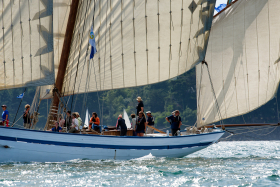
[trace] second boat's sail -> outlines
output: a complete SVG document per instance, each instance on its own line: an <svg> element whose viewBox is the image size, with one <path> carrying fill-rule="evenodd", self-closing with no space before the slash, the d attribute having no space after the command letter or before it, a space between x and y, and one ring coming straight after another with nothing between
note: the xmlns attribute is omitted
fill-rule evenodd
<svg viewBox="0 0 280 187"><path fill-rule="evenodd" d="M236 2L230 7L216 17L213 21L206 58L209 67L209 71L215 92L215 96L213 94L211 84L206 66L201 64L196 67L197 84L197 101L198 105L197 124L201 126L224 119L244 114L249 112L264 104L273 98L278 88L280 76L279 68L280 56L280 15L279 17L280 4L280 0L244 0ZM216 95L217 103L215 97Z"/></svg>
<svg viewBox="0 0 280 187"><path fill-rule="evenodd" d="M129 118L125 109L123 109L124 116L123 117L125 121L127 128L131 128L131 124Z"/></svg>

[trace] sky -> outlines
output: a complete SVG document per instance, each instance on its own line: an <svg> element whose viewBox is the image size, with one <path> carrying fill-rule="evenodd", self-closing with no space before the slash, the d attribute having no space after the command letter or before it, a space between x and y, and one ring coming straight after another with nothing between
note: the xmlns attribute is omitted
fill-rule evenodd
<svg viewBox="0 0 280 187"><path fill-rule="evenodd" d="M227 0L216 0L216 4L215 7L219 6L221 4L227 4ZM217 12L215 9L214 16Z"/></svg>

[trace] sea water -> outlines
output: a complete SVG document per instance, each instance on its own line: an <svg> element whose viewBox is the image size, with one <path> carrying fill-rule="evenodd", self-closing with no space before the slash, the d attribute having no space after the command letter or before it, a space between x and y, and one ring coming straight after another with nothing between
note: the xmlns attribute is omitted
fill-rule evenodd
<svg viewBox="0 0 280 187"><path fill-rule="evenodd" d="M4 163L0 164L0 186L271 186L280 186L280 141L252 141L250 142L220 142L198 152L182 158L173 158L155 157L150 154L143 157L131 160L122 161L118 160L72 160L64 162L54 163L39 163L35 162L27 163Z"/></svg>

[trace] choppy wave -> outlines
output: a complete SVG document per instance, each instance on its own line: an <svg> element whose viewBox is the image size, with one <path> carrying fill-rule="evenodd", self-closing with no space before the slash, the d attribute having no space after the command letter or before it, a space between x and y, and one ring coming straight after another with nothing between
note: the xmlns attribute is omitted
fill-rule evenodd
<svg viewBox="0 0 280 187"><path fill-rule="evenodd" d="M280 142L267 142L222 142L213 145L201 151L183 158L178 158L174 159L168 158L158 158L150 154L146 156L136 159L124 161L114 160L84 160L78 159L65 162L51 163L39 163L35 162L27 163L19 163L17 162L0 164L0 186L280 186L280 174L279 170L280 166Z"/></svg>

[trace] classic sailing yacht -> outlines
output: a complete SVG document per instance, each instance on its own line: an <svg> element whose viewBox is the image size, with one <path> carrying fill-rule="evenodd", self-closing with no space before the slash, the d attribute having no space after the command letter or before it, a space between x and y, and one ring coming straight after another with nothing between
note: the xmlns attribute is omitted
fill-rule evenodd
<svg viewBox="0 0 280 187"><path fill-rule="evenodd" d="M51 124L51 120L57 113L63 96L75 94L145 85L160 82L177 76L187 71L205 59L206 52L214 10L215 0L202 1L198 0L147 1L139 0L128 1L118 0L103 0L73 1L69 11L69 1L63 0L46 1L41 0L36 3L29 1L25 1L17 3L4 0L2 6L2 16L3 34L1 39L3 44L2 68L3 76L1 89L29 86L41 86L41 99L54 97L50 114L47 125ZM127 137L82 134L56 133L41 131L0 127L0 136L1 162L12 161L62 161L79 158L98 159L128 159L140 157L149 154L159 157L181 157L202 149L217 141L225 132L218 129L211 132L185 135L174 137ZM270 14L266 14L270 20L277 19L271 12L276 13L280 8L280 3L276 0L267 0L261 9L254 0L240 1L240 7L245 3L250 3L259 8L259 14L250 15L250 20L259 15L269 7ZM87 37L92 26L95 33L97 52L92 60L89 60L90 48ZM199 99L198 105L198 128L212 122L203 123L199 121L202 116L204 122L207 117L215 118L201 113L201 104ZM216 17L211 33L210 41L215 30L220 21L226 18L228 12L223 12ZM279 27L279 21L275 26L269 21L270 28L269 33L274 33ZM46 93L50 86L42 86L55 84L55 89ZM21 45L15 45L13 41L21 41ZM200 95L203 89L200 83ZM68 20L67 28L64 21ZM64 37L63 48L61 41ZM274 47L279 50L279 45Z"/></svg>

